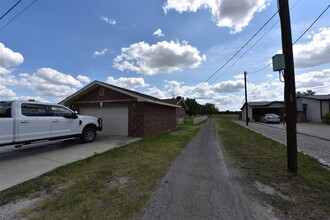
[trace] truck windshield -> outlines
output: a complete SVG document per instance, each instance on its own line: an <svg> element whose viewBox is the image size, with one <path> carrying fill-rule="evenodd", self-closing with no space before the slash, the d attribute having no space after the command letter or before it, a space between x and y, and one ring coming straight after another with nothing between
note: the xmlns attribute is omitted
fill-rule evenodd
<svg viewBox="0 0 330 220"><path fill-rule="evenodd" d="M5 101L0 101L0 118L4 118L11 117L11 102Z"/></svg>

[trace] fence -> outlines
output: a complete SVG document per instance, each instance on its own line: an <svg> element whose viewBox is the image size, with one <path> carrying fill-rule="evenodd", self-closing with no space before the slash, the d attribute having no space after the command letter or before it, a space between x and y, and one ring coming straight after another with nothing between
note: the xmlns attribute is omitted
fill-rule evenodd
<svg viewBox="0 0 330 220"><path fill-rule="evenodd" d="M201 116L193 118L193 125L195 125L206 120L207 120L207 116Z"/></svg>

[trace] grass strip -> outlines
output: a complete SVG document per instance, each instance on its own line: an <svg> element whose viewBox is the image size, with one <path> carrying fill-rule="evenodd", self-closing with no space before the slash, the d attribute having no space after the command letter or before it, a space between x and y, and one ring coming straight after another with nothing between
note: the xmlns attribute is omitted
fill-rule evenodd
<svg viewBox="0 0 330 220"><path fill-rule="evenodd" d="M147 205L158 186L161 180L166 173L170 166L172 161L176 158L191 139L205 123L193 126L191 120L183 125L179 125L174 131L164 134L145 138L141 140L119 148L58 168L39 177L8 189L0 192L0 205L23 198L45 197L44 201L35 207L27 209L20 213L20 218L37 219L131 219L140 218L146 210Z"/></svg>
<svg viewBox="0 0 330 220"><path fill-rule="evenodd" d="M330 215L330 171L326 168L322 166L314 159L301 153L298 153L298 175L290 174L287 170L287 157L286 146L263 136L232 122L227 118L219 118L217 124L218 133L222 141L226 159L232 163L240 171L240 181L247 186L247 190L255 196L278 209L285 219L327 219ZM263 193L256 188L256 181L269 186L276 190L276 194Z"/></svg>

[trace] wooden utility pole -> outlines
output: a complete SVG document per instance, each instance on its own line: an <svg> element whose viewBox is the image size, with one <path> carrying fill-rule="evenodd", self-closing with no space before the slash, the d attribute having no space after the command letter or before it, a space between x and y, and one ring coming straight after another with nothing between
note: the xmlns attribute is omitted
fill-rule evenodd
<svg viewBox="0 0 330 220"><path fill-rule="evenodd" d="M285 86L284 90L285 96L286 120L287 138L287 154L288 168L289 172L294 173L298 173L297 160L297 148L296 125L296 94L295 83L294 66L292 45L292 41L290 20L289 7L288 0L278 0L279 13L281 25L282 41L282 48L284 56L285 62L284 76L285 82Z"/></svg>
<svg viewBox="0 0 330 220"><path fill-rule="evenodd" d="M244 71L244 75L245 89L245 100L246 114L246 125L248 126L249 121L248 114L248 109L247 94L247 82L246 75L246 71Z"/></svg>

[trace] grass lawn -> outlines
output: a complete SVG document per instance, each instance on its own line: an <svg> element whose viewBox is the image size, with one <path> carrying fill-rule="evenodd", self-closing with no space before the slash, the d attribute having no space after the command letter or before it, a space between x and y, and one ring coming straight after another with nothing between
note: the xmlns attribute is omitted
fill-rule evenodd
<svg viewBox="0 0 330 220"><path fill-rule="evenodd" d="M232 122L227 118L222 117L218 120L217 125L218 133L223 143L223 149L226 160L237 168L240 174L240 180L246 187L247 192L264 201L281 211L283 219L328 219L330 215L330 170L323 167L315 160L298 152L298 175L290 174L287 170L287 161L286 146L272 140L247 129ZM273 195L259 191L256 186L256 182L272 187L275 191Z"/></svg>
<svg viewBox="0 0 330 220"><path fill-rule="evenodd" d="M180 154L182 150L190 140L205 123L193 126L191 120L185 124L178 126L174 131L164 134L146 138L139 141L120 148L115 149L69 165L58 168L39 177L8 189L0 192L0 206L22 198L33 198L40 197L44 198L42 202L31 208L26 209L19 213L19 217L31 219L129 219L140 218L146 210L147 205L158 186L162 178L166 173L170 166L172 161Z"/></svg>
<svg viewBox="0 0 330 220"><path fill-rule="evenodd" d="M43 198L42 202L19 213L18 217L32 219L138 219L142 217L152 196L171 164L190 140L204 124L193 126L191 120L184 125L178 126L174 131L164 134L146 138L142 140L69 165L58 168L37 178L0 192L0 206L24 198ZM330 215L330 171L318 164L316 160L299 153L298 158L299 173L295 176L287 172L286 151L285 146L236 124L231 122L229 117L222 116L217 122L217 128L227 165L236 167L240 175L237 176L247 193L262 201L267 203L281 211L277 213L284 219L327 219ZM272 195L259 191L256 186L257 182L274 189L275 193Z"/></svg>

